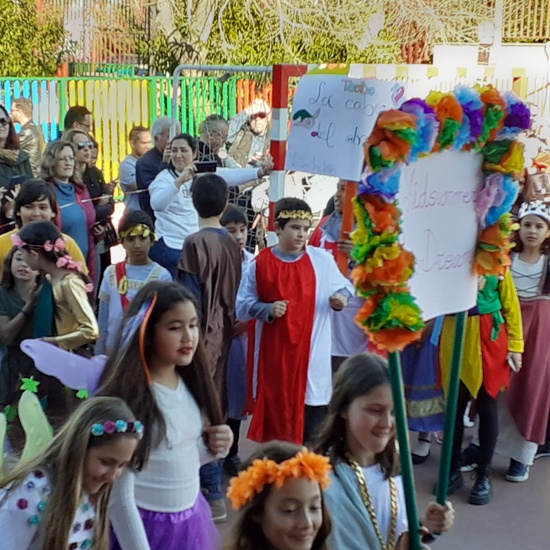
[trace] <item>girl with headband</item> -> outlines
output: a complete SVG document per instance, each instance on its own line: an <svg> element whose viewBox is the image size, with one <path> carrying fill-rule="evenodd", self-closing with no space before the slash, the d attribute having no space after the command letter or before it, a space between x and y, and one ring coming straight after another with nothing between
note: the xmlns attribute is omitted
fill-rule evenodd
<svg viewBox="0 0 550 550"><path fill-rule="evenodd" d="M18 234L12 236L12 243L22 250L24 260L31 269L36 270L47 276L52 287L55 310L55 320L56 336L43 338L43 340L67 350L74 350L95 342L99 335L98 324L87 294L93 291L93 287L88 276L83 273L83 265L71 257L66 250L66 243L59 230L52 222L36 221L24 225Z"/></svg>
<svg viewBox="0 0 550 550"><path fill-rule="evenodd" d="M230 543L226 546L224 550L263 550L269 548L280 550L328 550L327 539L331 531L331 520L324 502L323 490L328 486L331 467L328 458L309 451L294 444L278 441L262 444L258 449L242 466L241 471L237 477L232 478L228 492L228 497L232 502L234 508L240 510Z"/></svg>
<svg viewBox="0 0 550 550"><path fill-rule="evenodd" d="M182 548L212 550L218 548L219 537L208 504L200 491L199 470L202 464L227 455L232 442L232 433L228 426L221 424L221 413L200 336L197 310L192 294L178 283L150 282L139 291L128 307L115 348L117 352L109 357L101 379L98 394L119 396L127 401L149 427L137 452L136 468L126 472L115 486L110 514L115 537L111 550L178 550Z"/></svg>
<svg viewBox="0 0 550 550"><path fill-rule="evenodd" d="M100 337L95 347L95 355L110 353L113 349L116 337L119 331L123 315L133 298L142 287L149 282L157 280L169 282L173 279L167 270L149 258L149 252L155 241L154 223L148 214L140 210L130 210L125 212L118 225L119 240L127 255L123 261L109 266L104 273L99 292L99 302L98 321L100 329Z"/></svg>
<svg viewBox="0 0 550 550"><path fill-rule="evenodd" d="M38 457L15 470L0 482L0 520L1 546L3 550L38 550L44 548L66 550L78 548L100 550L109 550L109 532L108 505L113 483L122 473L127 465L132 463L135 450L144 431L143 427L123 401L117 398L102 397L87 400L80 405L50 444Z"/></svg>

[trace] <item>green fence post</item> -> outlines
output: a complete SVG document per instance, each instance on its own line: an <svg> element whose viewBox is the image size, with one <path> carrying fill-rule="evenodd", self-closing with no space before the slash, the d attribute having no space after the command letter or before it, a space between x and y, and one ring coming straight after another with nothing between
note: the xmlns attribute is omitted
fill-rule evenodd
<svg viewBox="0 0 550 550"><path fill-rule="evenodd" d="M156 77L148 77L149 89L149 108L150 128L157 117L157 104L156 95L157 85L157 81Z"/></svg>
<svg viewBox="0 0 550 550"><path fill-rule="evenodd" d="M67 88L68 84L68 78L61 78L58 83L59 87L59 112L58 114L59 126L61 126L61 121L64 120L64 116L68 109L67 104L68 106L68 99L67 101L68 92ZM65 130L62 127L61 130Z"/></svg>

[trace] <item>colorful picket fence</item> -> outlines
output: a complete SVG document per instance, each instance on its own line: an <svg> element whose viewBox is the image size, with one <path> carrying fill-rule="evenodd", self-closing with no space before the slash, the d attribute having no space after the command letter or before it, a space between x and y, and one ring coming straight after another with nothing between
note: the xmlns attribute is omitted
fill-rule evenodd
<svg viewBox="0 0 550 550"><path fill-rule="evenodd" d="M136 125L150 126L155 119L162 116L172 116L172 80L167 78L135 78L129 79L85 77L77 78L19 79L0 79L0 102L10 111L14 98L23 97L32 99L34 106L34 120L41 128L47 141L56 140L62 131L63 118L70 105L84 105L92 111L94 118L94 136L100 145L99 164L109 182L117 177L119 162L129 153L128 135L131 128ZM244 108L260 93L260 89L254 81L232 78L224 82L212 77L197 78L185 77L180 80L177 118L181 121L183 130L193 135L198 135L200 124L209 114L219 113L228 119ZM269 101L269 91L265 90L266 97Z"/></svg>
<svg viewBox="0 0 550 550"><path fill-rule="evenodd" d="M133 125L150 126L155 119L161 116L176 116L181 122L183 130L193 135L198 135L200 123L209 115L216 113L229 118L242 110L258 96L271 103L271 85L267 77L260 83L242 74L227 79L212 77L182 77L178 91L178 113L172 113L172 80L164 77L135 77L131 78L93 77L67 77L36 79L0 79L0 103L10 110L14 99L20 97L31 98L35 107L34 114L35 122L40 125L47 141L57 139L62 129L63 118L69 106L84 105L92 111L95 120L94 134L100 145L99 164L109 182L117 177L119 162L129 153L128 134ZM502 70L481 66L466 68L440 68L428 65L366 65L363 76L403 82L407 87L407 95L425 97L432 88L447 91L460 84L472 85L476 82L489 82L504 90L514 90L525 100L538 106L542 116L548 117L550 110L550 93L546 75L527 75L524 69L507 68Z"/></svg>

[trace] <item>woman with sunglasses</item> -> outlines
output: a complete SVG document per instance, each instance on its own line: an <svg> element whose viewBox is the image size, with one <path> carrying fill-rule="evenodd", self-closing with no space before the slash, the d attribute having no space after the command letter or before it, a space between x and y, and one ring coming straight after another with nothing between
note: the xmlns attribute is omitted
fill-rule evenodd
<svg viewBox="0 0 550 550"><path fill-rule="evenodd" d="M116 237L114 242L106 243L105 239L111 227L111 216L114 210L114 204L111 191L105 180L103 173L97 166L92 165L92 151L94 147L94 139L82 129L70 129L63 134L63 139L72 143L76 149L75 180L83 182L89 192L96 215L96 224L92 229L96 242L98 270L98 279L92 279L96 288L103 272L110 263L109 246L116 243Z"/></svg>
<svg viewBox="0 0 550 550"><path fill-rule="evenodd" d="M28 155L20 147L20 141L14 125L5 107L0 104L0 198L7 192L12 190L13 185L17 182L21 182L33 177L32 169ZM5 202L2 206L2 210L0 213L0 234L13 229L8 218L7 211L10 207L12 203Z"/></svg>
<svg viewBox="0 0 550 550"><path fill-rule="evenodd" d="M73 143L65 141L56 141L48 144L44 152L42 160L42 177L52 184L57 200L59 213L56 224L62 231L73 238L77 243L86 259L90 277L94 282L97 278L97 264L94 235L92 229L96 223L96 213L86 186L75 178L75 171L77 150Z"/></svg>

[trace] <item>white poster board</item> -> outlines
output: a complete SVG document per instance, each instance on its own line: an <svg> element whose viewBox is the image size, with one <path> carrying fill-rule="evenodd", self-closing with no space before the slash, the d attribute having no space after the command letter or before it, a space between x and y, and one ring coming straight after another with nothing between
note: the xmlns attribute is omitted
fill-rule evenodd
<svg viewBox="0 0 550 550"><path fill-rule="evenodd" d="M384 111L398 107L404 99L405 91L403 84L366 78L362 79L351 78L347 76L326 74L308 74L301 78L293 102L290 134L287 142L286 169L337 177L353 181L359 181L364 161L363 144L371 133L379 114Z"/></svg>
<svg viewBox="0 0 550 550"><path fill-rule="evenodd" d="M475 200L482 187L483 179L481 170L482 156L478 153L447 150L421 159L404 168L401 175L400 188L397 198L403 213L401 239L406 249L414 253L416 260L415 272L410 281L411 291L423 313L424 321L444 314L455 313L469 309L477 303L477 278L472 266L478 233L478 223L475 211Z"/></svg>

